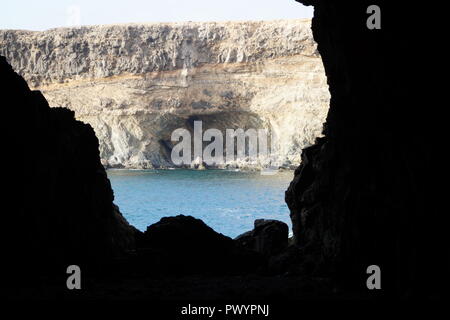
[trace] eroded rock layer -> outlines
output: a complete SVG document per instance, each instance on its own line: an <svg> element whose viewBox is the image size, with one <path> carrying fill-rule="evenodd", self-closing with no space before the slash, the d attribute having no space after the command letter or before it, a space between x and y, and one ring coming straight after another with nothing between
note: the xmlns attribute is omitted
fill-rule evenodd
<svg viewBox="0 0 450 320"><path fill-rule="evenodd" d="M51 106L67 107L75 112L77 118L92 125L100 141L101 157L104 165L147 168L173 166L170 155L173 144L171 134L176 128L186 128L192 132L193 120L202 120L204 129L217 128L225 135L225 129L268 129L275 142L272 159L262 158L255 162L238 162L231 165L249 166L274 165L294 165L300 162L300 150L314 142L315 137L320 135L329 104L329 95L322 63L312 36L309 20L282 20L269 22L185 23L99 26L71 29L55 29L42 32L16 31L0 31L0 51L33 88L41 90Z"/></svg>

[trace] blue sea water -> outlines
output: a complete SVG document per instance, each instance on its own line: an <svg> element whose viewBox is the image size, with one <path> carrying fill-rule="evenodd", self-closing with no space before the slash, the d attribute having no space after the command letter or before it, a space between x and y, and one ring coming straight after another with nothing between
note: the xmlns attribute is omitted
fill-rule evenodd
<svg viewBox="0 0 450 320"><path fill-rule="evenodd" d="M178 169L176 170L107 170L115 195L115 203L119 206L120 210L129 222L141 231L145 231L146 227L158 221L164 216L174 216L179 214L190 215L201 219L216 231L228 236L234 237L253 228L254 220L260 218L281 220L287 223L291 227L288 208L284 200L284 193L293 177L293 172L281 172L274 175L262 175L258 172L250 172L219 170L190 170Z"/></svg>

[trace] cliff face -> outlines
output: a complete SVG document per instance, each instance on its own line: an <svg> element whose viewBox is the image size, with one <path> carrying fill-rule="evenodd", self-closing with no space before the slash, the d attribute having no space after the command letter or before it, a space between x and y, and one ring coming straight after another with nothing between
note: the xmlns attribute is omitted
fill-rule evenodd
<svg viewBox="0 0 450 320"><path fill-rule="evenodd" d="M143 167L171 166L170 151L173 145L171 134L176 128L186 128L191 131L193 120L202 120L204 129L217 128L225 134L225 129L267 128L271 133L277 149L272 164L279 165L299 164L300 150L314 142L315 137L320 135L329 103L329 95L322 63L312 36L309 19L291 21L216 23L182 23L83 27L75 29L57 29L40 32L16 31L0 31L0 52L33 88L41 90L51 106L63 106L75 111L76 118L92 125L100 142L100 153L103 163L110 166Z"/></svg>
<svg viewBox="0 0 450 320"><path fill-rule="evenodd" d="M432 15L424 17L420 12L421 7L401 2L375 1L381 8L382 30L370 30L366 27L367 9L374 1L348 1L300 1L314 6L315 12L312 27L319 51L323 59L331 94L331 103L325 126L325 136L302 153L303 160L285 196L290 209L296 241L312 259L317 271L331 274L343 285L366 292L367 266L375 264L381 268L382 294L432 297L443 295L446 280L442 276L448 266L448 251L442 212L437 205L442 198L438 180L445 166L441 161L442 141L437 120L446 118L440 108L439 91L434 87L432 71L439 70L439 41L435 35L439 28L431 20L439 21ZM429 38L436 47L434 51L437 56L424 61L420 50L416 48L417 39ZM426 20L420 24L425 28L410 30L410 18L419 16Z"/></svg>
<svg viewBox="0 0 450 320"><path fill-rule="evenodd" d="M56 275L63 275L68 265L73 264L81 265L98 263L121 255L133 246L135 229L128 224L113 203L114 196L108 179L99 158L98 141L90 126L74 119L73 111L61 108L50 108L41 92L30 90L24 80L14 72L4 57L0 56L0 82L2 107L4 114L10 121L5 121L2 128L4 154L15 155L14 167L18 170L5 170L2 181L4 188L2 205L4 212L2 219L2 267L8 276L5 282L15 286L21 283L30 284L42 273Z"/></svg>

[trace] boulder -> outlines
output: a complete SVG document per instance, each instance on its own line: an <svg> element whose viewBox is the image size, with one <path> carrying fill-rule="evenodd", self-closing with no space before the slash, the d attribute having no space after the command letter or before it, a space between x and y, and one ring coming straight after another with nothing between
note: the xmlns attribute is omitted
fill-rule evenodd
<svg viewBox="0 0 450 320"><path fill-rule="evenodd" d="M254 229L235 238L235 241L245 248L258 252L267 257L281 252L288 246L288 227L286 223L276 220L257 219L254 223Z"/></svg>

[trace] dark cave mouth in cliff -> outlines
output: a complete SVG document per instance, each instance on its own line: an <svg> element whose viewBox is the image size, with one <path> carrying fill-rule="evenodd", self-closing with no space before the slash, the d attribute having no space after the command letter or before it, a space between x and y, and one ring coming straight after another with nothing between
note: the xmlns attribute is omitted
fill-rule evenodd
<svg viewBox="0 0 450 320"><path fill-rule="evenodd" d="M271 128L266 126L263 121L256 113L238 111L240 112L226 112L203 115L199 114L189 116L185 121L185 126L172 132L170 141L164 141L163 146L171 164L177 167L196 169L237 169L241 168L248 169L260 169L264 166L270 166L271 152Z"/></svg>

